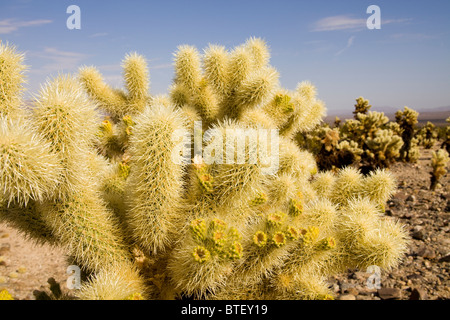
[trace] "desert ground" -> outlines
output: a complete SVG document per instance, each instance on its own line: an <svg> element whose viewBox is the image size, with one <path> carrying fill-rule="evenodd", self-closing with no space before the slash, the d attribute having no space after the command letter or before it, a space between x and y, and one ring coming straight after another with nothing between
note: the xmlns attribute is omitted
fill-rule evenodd
<svg viewBox="0 0 450 320"><path fill-rule="evenodd" d="M409 250L400 266L392 271L382 271L378 289L366 284L373 274L364 270L350 270L346 273L328 279L330 287L334 292L337 300L385 300L389 299L406 300L441 300L450 298L450 227L449 223L450 211L450 174L446 174L441 181L442 187L435 191L429 191L431 151L422 149L420 160L415 164L397 163L390 167L398 182L398 191L386 206L386 215L401 221L410 232L411 238ZM49 285L46 281L51 277L61 284L63 290L70 293L66 286L68 265L64 253L60 248L43 245L37 245L6 225L0 223L0 291L6 289L17 300L35 300L34 291L48 291Z"/></svg>

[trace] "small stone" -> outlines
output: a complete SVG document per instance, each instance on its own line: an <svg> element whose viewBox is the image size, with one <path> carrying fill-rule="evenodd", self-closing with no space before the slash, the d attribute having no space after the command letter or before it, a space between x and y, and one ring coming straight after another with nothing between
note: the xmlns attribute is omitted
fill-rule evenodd
<svg viewBox="0 0 450 320"><path fill-rule="evenodd" d="M401 293L400 289L396 288L382 288L377 291L379 297L383 300L399 299L401 295Z"/></svg>
<svg viewBox="0 0 450 320"><path fill-rule="evenodd" d="M430 248L426 247L423 247L418 250L417 255L422 257L426 259L434 259L436 258L436 254L434 250Z"/></svg>
<svg viewBox="0 0 450 320"><path fill-rule="evenodd" d="M417 240L424 240L425 236L425 234L423 230L423 227L417 226L413 228L412 234L412 238L413 238Z"/></svg>
<svg viewBox="0 0 450 320"><path fill-rule="evenodd" d="M0 237L1 238L8 238L9 236L9 234L7 233L3 233Z"/></svg>
<svg viewBox="0 0 450 320"><path fill-rule="evenodd" d="M415 203L416 201L416 196L414 195L409 195L406 199L406 201Z"/></svg>
<svg viewBox="0 0 450 320"><path fill-rule="evenodd" d="M347 292L349 294L354 295L352 296L357 296L359 293L357 289L353 287L352 287L348 289Z"/></svg>
<svg viewBox="0 0 450 320"><path fill-rule="evenodd" d="M3 276L0 276L0 284L4 284L7 283L7 278Z"/></svg>
<svg viewBox="0 0 450 320"><path fill-rule="evenodd" d="M9 275L9 277L15 279L19 277L19 274L16 272L11 272Z"/></svg>
<svg viewBox="0 0 450 320"><path fill-rule="evenodd" d="M6 253L10 251L10 244L8 243L3 243L2 245L1 243L0 250L0 255L4 255L2 254Z"/></svg>
<svg viewBox="0 0 450 320"><path fill-rule="evenodd" d="M426 290L419 288L414 288L412 291L409 299L412 300L427 300L427 294Z"/></svg>
<svg viewBox="0 0 450 320"><path fill-rule="evenodd" d="M443 257L439 259L439 262L450 262L450 253L448 254Z"/></svg>
<svg viewBox="0 0 450 320"><path fill-rule="evenodd" d="M354 295L350 294L344 294L346 295L341 295L339 298L339 300L356 300L356 297Z"/></svg>

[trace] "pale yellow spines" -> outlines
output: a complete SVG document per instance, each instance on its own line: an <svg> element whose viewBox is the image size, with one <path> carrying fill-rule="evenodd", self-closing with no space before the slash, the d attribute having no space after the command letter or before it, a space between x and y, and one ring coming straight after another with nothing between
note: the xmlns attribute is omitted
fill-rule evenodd
<svg viewBox="0 0 450 320"><path fill-rule="evenodd" d="M31 200L40 201L52 197L57 185L60 181L60 175L62 171L57 155L51 152L50 144L46 142L35 132L30 129L30 123L24 120L10 120L0 116L0 197L6 200L7 204L14 203L24 206Z"/></svg>
<svg viewBox="0 0 450 320"><path fill-rule="evenodd" d="M340 170L337 177L332 190L330 199L336 204L345 205L348 201L357 196L361 193L363 185L363 177L359 170L355 169L351 167L347 167Z"/></svg>
<svg viewBox="0 0 450 320"><path fill-rule="evenodd" d="M330 171L324 171L317 173L314 177L313 182L312 180L311 185L313 188L317 193L318 197L322 198L324 199L329 198L334 187L334 182L335 184L336 179L335 175Z"/></svg>
<svg viewBox="0 0 450 320"><path fill-rule="evenodd" d="M181 198L184 170L183 166L175 161L173 153L178 142L173 137L173 133L177 130L184 130L186 126L186 121L182 116L180 111L167 108L162 105L155 105L146 109L140 116L137 124L134 128L133 134L130 140L130 152L131 156L130 167L130 175L126 186L130 208L127 214L128 223L133 231L133 236L136 242L147 252L154 254L164 251L171 245L177 230L176 221L179 217L177 210L181 204Z"/></svg>
<svg viewBox="0 0 450 320"><path fill-rule="evenodd" d="M85 148L86 145L92 145L99 118L95 105L89 101L82 88L75 78L69 75L59 75L58 77L48 80L46 84L41 89L35 100L36 107L33 110L33 117L38 129L47 141L51 143L54 152L58 152L65 154Z"/></svg>
<svg viewBox="0 0 450 320"><path fill-rule="evenodd" d="M176 84L182 85L187 91L194 93L198 90L198 87L202 79L201 63L201 59L200 55L198 51L195 47L186 45L182 45L177 48L177 52L175 54L175 63L174 65L176 74L176 78L175 80Z"/></svg>
<svg viewBox="0 0 450 320"><path fill-rule="evenodd" d="M270 57L269 49L266 43L263 39L259 38L251 37L245 42L245 46L247 50L251 53L252 57L253 67L255 69L262 68L268 65Z"/></svg>
<svg viewBox="0 0 450 320"><path fill-rule="evenodd" d="M329 288L325 278L311 270L308 270L303 272L294 274L279 273L271 279L271 284L274 288L274 293L273 291L271 299L290 300L334 300L334 296L332 291Z"/></svg>
<svg viewBox="0 0 450 320"><path fill-rule="evenodd" d="M27 68L24 64L24 55L17 52L15 47L7 43L3 44L0 39L0 115L6 115L14 118L20 110L22 102L22 94L24 90L25 77L24 72Z"/></svg>
<svg viewBox="0 0 450 320"><path fill-rule="evenodd" d="M197 219L190 222L189 229L184 238L181 239L169 259L168 266L169 275L172 283L178 292L197 298L203 297L207 294L212 294L221 287L225 285L225 281L232 271L233 264L240 259L243 253L240 232L235 228L231 226L224 220L216 218L209 218L207 219Z"/></svg>
<svg viewBox="0 0 450 320"><path fill-rule="evenodd" d="M450 159L449 156L448 152L444 149L440 149L436 152L432 151L432 157L431 164L432 168L431 177L431 183L430 188L431 190L435 190L439 185L439 181L447 172L447 165Z"/></svg>
<svg viewBox="0 0 450 320"><path fill-rule="evenodd" d="M235 276L244 286L252 285L271 275L277 268L281 266L292 248L300 231L291 224L291 218L285 212L277 211L271 211L266 213L255 223L250 228L244 237L244 260L236 267ZM293 229L289 233L289 228Z"/></svg>
<svg viewBox="0 0 450 320"><path fill-rule="evenodd" d="M74 257L76 261L80 262L80 267L90 271L98 271L105 266L119 262L129 261L131 256L124 241L124 237L112 212L108 210L96 191L92 190L92 186L84 189L80 188L77 193L66 195L66 201L51 202L47 201L40 204L38 208L42 213L42 218L45 223L52 230L52 234L56 237L61 245L66 251L68 255Z"/></svg>
<svg viewBox="0 0 450 320"><path fill-rule="evenodd" d="M142 300L143 299L148 298L148 294L146 285L137 268L130 263L106 265L90 279L82 285L82 287L75 293L78 298L82 300L129 300L133 297L138 297Z"/></svg>
<svg viewBox="0 0 450 320"><path fill-rule="evenodd" d="M79 75L80 79L83 84L85 89L92 98L97 101L102 108L108 112L114 117L119 117L123 116L126 112L126 107L127 101L125 93L119 90L115 90L105 83L103 78L99 71L94 67L82 67L79 71Z"/></svg>
<svg viewBox="0 0 450 320"><path fill-rule="evenodd" d="M85 187L89 177L88 168L84 163L89 154L89 150L93 145L99 117L94 105L90 102L82 89L81 85L76 81L74 77L66 75L62 75L48 81L46 85L42 87L40 94L36 97L35 106L33 110L33 124L37 126L37 130L43 138L50 146L52 152L58 155L63 170L61 176L61 182L57 189L58 194L55 198L63 198L72 192L76 192L81 186Z"/></svg>
<svg viewBox="0 0 450 320"><path fill-rule="evenodd" d="M357 198L349 201L347 205L340 210L341 214L338 223L338 233L342 244L349 250L364 240L377 228L379 219L379 209L376 204L365 198Z"/></svg>
<svg viewBox="0 0 450 320"><path fill-rule="evenodd" d="M302 182L308 180L317 170L317 165L315 161L314 156L309 152L304 150L300 150L296 143L281 136L280 140L279 155L280 161L279 159L280 164L279 173L287 173L292 175L296 178L298 182Z"/></svg>
<svg viewBox="0 0 450 320"><path fill-rule="evenodd" d="M294 111L287 120L287 121L280 125L280 133L287 137L292 137L297 132L306 132L311 130L321 122L323 117L326 113L326 108L324 102L316 98L316 87L307 81L299 83L292 97L292 101L295 107Z"/></svg>
<svg viewBox="0 0 450 320"><path fill-rule="evenodd" d="M303 213L300 217L300 223L304 226L314 226L318 227L321 231L322 235L327 235L331 234L335 227L338 219L338 215L337 206L330 201L324 198L309 202L305 207Z"/></svg>
<svg viewBox="0 0 450 320"><path fill-rule="evenodd" d="M229 58L229 55L225 47L221 46L214 45L210 45L204 52L203 61L203 66L205 77L219 97L226 95L230 76L227 71L227 67Z"/></svg>
<svg viewBox="0 0 450 320"><path fill-rule="evenodd" d="M263 178L262 164L258 156L257 130L236 121L229 120L220 122L211 128L218 131L223 139L221 147L223 146L223 157L222 164L215 165L214 183L215 189L215 194L218 205L237 206L248 203L255 190L260 189ZM241 149L239 146L245 146Z"/></svg>
<svg viewBox="0 0 450 320"><path fill-rule="evenodd" d="M372 171L369 175L364 178L363 185L364 195L368 196L370 200L378 204L383 206L386 202L394 193L397 187L395 178L391 172L386 169L377 169L376 171Z"/></svg>
<svg viewBox="0 0 450 320"><path fill-rule="evenodd" d="M126 88L128 92L128 103L129 112L132 113L142 112L149 102L150 100L149 89L150 85L148 68L146 60L143 56L136 53L128 53L125 57L122 63L124 80L125 80Z"/></svg>
<svg viewBox="0 0 450 320"><path fill-rule="evenodd" d="M247 78L249 74L253 71L253 67L252 54L242 45L237 47L230 53L230 57L228 65L229 83L229 87L228 92L232 92L243 80Z"/></svg>
<svg viewBox="0 0 450 320"><path fill-rule="evenodd" d="M175 70L176 74L175 81L175 88L180 87L180 90L185 90L186 103L191 104L195 107L206 123L206 125L213 121L217 117L218 107L217 100L212 88L210 87L208 82L203 78L201 66L201 58L199 53L196 48L192 46L185 45L178 47L178 51L175 55ZM175 96L171 99L174 99L178 105L182 102L182 96ZM173 91L173 93L181 93L184 91Z"/></svg>
<svg viewBox="0 0 450 320"><path fill-rule="evenodd" d="M268 197L270 201L270 205L273 207L277 207L281 206L286 207L289 200L295 197L298 191L298 181L295 177L288 173L281 173L269 178L267 182Z"/></svg>
<svg viewBox="0 0 450 320"><path fill-rule="evenodd" d="M265 67L252 72L248 77L243 80L236 90L236 94L234 101L236 110L232 110L233 114L235 112L238 119L244 109L251 109L262 103L266 98L270 96L277 84L279 76L278 72L273 67Z"/></svg>
<svg viewBox="0 0 450 320"><path fill-rule="evenodd" d="M280 127L284 123L285 123L295 110L296 107L292 99L292 93L285 89L281 88L276 88L278 89L274 89L274 93L272 99L267 102L263 107L264 112L269 116L276 126L276 127Z"/></svg>
<svg viewBox="0 0 450 320"><path fill-rule="evenodd" d="M404 226L392 220L386 218L378 220L378 225L374 229L358 242L350 249L351 255L356 267L364 270L370 266L377 266L385 270L389 271L398 266L403 259L405 254L408 250L408 242L410 238L407 230L405 230Z"/></svg>

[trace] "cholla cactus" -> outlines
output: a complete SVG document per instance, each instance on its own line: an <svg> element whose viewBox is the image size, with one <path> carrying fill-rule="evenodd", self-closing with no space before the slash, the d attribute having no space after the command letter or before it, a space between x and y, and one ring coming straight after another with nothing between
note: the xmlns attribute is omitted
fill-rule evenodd
<svg viewBox="0 0 450 320"><path fill-rule="evenodd" d="M364 99L363 97L358 97L360 98L356 99L355 109L353 112L355 118L356 120L359 113L364 114L368 114L366 113L370 110L371 106L369 103L369 100Z"/></svg>
<svg viewBox="0 0 450 320"><path fill-rule="evenodd" d="M450 126L448 125L447 125L445 131L445 136L444 140L441 145L441 149L445 149L449 154L450 152ZM450 117L445 120L447 121L445 122L450 123Z"/></svg>
<svg viewBox="0 0 450 320"><path fill-rule="evenodd" d="M397 122L402 130L402 139L404 143L400 151L400 159L407 162L413 162L417 161L418 157L418 150L417 141L413 141L414 137L415 130L415 126L418 122L419 113L405 106L403 111L400 110L396 112L395 117Z"/></svg>
<svg viewBox="0 0 450 320"><path fill-rule="evenodd" d="M430 149L434 146L438 139L438 133L434 124L428 121L427 124L416 133L416 137L418 138L418 144L422 146L426 149Z"/></svg>
<svg viewBox="0 0 450 320"><path fill-rule="evenodd" d="M314 154L319 168L322 170L333 170L342 168L353 164L359 162L364 151L360 149L357 143L352 140L341 140L339 128L335 128L331 129L327 124L322 124L311 131L307 133L301 133L297 134L296 139L298 144Z"/></svg>
<svg viewBox="0 0 450 320"><path fill-rule="evenodd" d="M341 149L346 149L353 153L360 162L360 166L370 171L379 168L385 168L390 166L399 156L399 151L403 144L402 138L398 135L399 127L390 123L388 118L383 113L370 111L366 114L362 113L357 113L354 119L347 120L341 128L341 134L342 138L341 145Z"/></svg>
<svg viewBox="0 0 450 320"><path fill-rule="evenodd" d="M24 59L24 55L17 52L15 47L1 42L0 39L0 89L1 87L0 96L0 116L8 115L10 118L17 117L21 112L22 102L22 94L24 90L24 85L25 79L24 72L27 68L23 63Z"/></svg>
<svg viewBox="0 0 450 320"><path fill-rule="evenodd" d="M388 167L398 158L400 154L400 150L403 144L402 138L396 135L392 130L387 130L383 129L378 131L373 138L368 138L366 143L368 147L366 153L369 158L374 159L376 167Z"/></svg>
<svg viewBox="0 0 450 320"><path fill-rule="evenodd" d="M447 165L450 159L447 151L443 149L440 149L436 152L432 151L431 167L432 165L431 181L430 190L434 190L440 186L439 181L447 172Z"/></svg>
<svg viewBox="0 0 450 320"><path fill-rule="evenodd" d="M317 164L312 154L299 148L293 139L297 132L307 132L320 122L325 109L312 84L303 81L293 93L280 87L275 70L270 66L268 48L262 39L252 39L231 51L212 45L202 55L192 46L181 46L175 56L175 79L169 97L154 97L149 100L147 74L142 58L135 56L126 57L125 72L128 94L112 90L99 80L101 76L91 68L81 70L82 86L74 77L61 75L49 81L37 96L32 113L14 121L8 114L1 121L0 158L0 219L9 223L33 239L63 246L72 260L86 272L87 279L74 294L83 299L170 299L188 297L214 299L330 299L334 296L326 286L325 278L350 268L365 268L373 264L388 270L397 266L406 251L407 235L402 226L382 216L384 204L395 190L395 179L387 170L378 170L367 176L352 168L317 173ZM323 144L327 148L356 149L357 145L340 143L329 134ZM87 94L108 112L108 118L104 120ZM21 168L10 164L10 157L20 162ZM27 128L20 137L16 132L16 128ZM6 109L1 101L0 110Z"/></svg>

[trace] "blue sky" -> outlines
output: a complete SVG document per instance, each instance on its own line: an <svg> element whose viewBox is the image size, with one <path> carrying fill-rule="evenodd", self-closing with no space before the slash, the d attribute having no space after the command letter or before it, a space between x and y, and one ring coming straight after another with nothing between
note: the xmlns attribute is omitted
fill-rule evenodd
<svg viewBox="0 0 450 320"><path fill-rule="evenodd" d="M408 106L415 109L428 109L445 106L450 110L450 1L437 0L421 1L404 1L356 0L352 1L248 0L130 1L0 0L0 39L14 44L21 51L26 53L26 62L30 67L28 74L28 92L35 93L46 78L61 72L76 72L81 65L95 65L102 71L108 83L117 87L122 86L120 63L126 53L135 51L147 57L150 69L151 94L165 94L173 78L173 54L179 44L191 44L201 50L210 43L221 44L231 49L253 36L265 39L271 49L271 63L280 73L281 84L288 89L294 89L299 81L309 80L317 86L320 98L324 100L330 112L342 109L352 110L356 98L362 96L369 99L374 108L391 106L398 109ZM381 30L369 30L366 26L367 15L366 10L369 5L378 5L381 10ZM68 30L66 21L70 15L65 12L69 5L78 5L81 10L81 30Z"/></svg>

